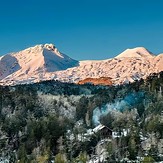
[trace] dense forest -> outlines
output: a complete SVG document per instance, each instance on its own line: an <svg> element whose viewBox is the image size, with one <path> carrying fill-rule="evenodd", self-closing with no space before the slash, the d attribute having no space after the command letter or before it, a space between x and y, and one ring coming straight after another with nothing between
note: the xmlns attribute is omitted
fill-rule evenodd
<svg viewBox="0 0 163 163"><path fill-rule="evenodd" d="M69 163L118 162L156 162L163 161L163 76L163 72L156 74L152 74L146 79L123 85L111 86L96 86L89 84L79 85L68 83L63 83L56 81L45 81L40 83L25 85L10 86L0 87L0 162L23 163ZM116 136L106 137L101 136L100 132L92 132L94 128L101 124L105 126Z"/></svg>

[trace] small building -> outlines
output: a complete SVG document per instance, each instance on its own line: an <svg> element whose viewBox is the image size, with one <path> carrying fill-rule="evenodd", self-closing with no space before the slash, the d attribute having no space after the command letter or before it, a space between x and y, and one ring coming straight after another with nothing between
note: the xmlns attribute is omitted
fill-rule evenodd
<svg viewBox="0 0 163 163"><path fill-rule="evenodd" d="M108 127L104 125L101 124L99 125L93 129L93 131L95 134L99 134L100 138L112 138L112 130Z"/></svg>

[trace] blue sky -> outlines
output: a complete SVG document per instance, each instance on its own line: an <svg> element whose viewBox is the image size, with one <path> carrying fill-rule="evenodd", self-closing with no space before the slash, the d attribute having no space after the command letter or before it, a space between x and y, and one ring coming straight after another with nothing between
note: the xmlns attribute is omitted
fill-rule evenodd
<svg viewBox="0 0 163 163"><path fill-rule="evenodd" d="M15 51L18 51L37 44L48 43L54 43L60 51L75 59L81 60L90 59L104 59L113 57L126 49L141 46L145 47L154 53L158 54L163 52L163 0L46 0L7 0L1 2L0 7L0 55Z"/></svg>

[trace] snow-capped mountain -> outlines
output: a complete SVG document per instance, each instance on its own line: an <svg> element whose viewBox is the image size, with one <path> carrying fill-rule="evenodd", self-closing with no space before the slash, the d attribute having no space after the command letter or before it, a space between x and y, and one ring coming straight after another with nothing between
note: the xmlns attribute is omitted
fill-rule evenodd
<svg viewBox="0 0 163 163"><path fill-rule="evenodd" d="M2 85L9 84L15 84L37 82L44 80L48 80L52 79L57 80L64 82L73 82L78 83L78 82L88 78L97 78L106 77L111 78L113 84L118 84L123 83L132 82L141 78L145 78L151 73L163 71L163 54L158 55L156 56L143 47L139 47L132 49L128 49L123 52L114 58L110 59L95 61L77 61L72 59L66 55L58 51L56 47L52 44L47 44L43 45L38 45L24 50L19 52L5 55L0 58L0 81Z"/></svg>
<svg viewBox="0 0 163 163"><path fill-rule="evenodd" d="M125 83L132 82L135 80L139 80L141 78L145 78L151 73L163 71L163 54L156 56L143 47L139 47L132 49L128 49L123 52L114 58L105 60L95 61L80 61L79 64L80 66L65 70L61 72L57 72L54 74L54 78L58 80L65 81L77 82L83 80L87 78L93 78L108 77L112 78L112 82L115 84Z"/></svg>
<svg viewBox="0 0 163 163"><path fill-rule="evenodd" d="M124 58L122 57L127 58L125 57L129 58L127 57L133 58L137 58L146 57L150 58L154 57L153 53L152 53L143 47L136 47L138 48L131 49L127 49L116 57L117 58Z"/></svg>
<svg viewBox="0 0 163 163"><path fill-rule="evenodd" d="M16 53L13 53L5 55L0 58L0 80L2 80L2 82L6 81L10 82L13 81L13 82L18 80L22 81L26 81L33 80L38 81L44 79L46 79L46 74L60 70L64 70L71 67L76 66L78 65L78 61L72 59L66 55L62 53L59 52L56 47L52 44L45 44L43 45L37 45Z"/></svg>

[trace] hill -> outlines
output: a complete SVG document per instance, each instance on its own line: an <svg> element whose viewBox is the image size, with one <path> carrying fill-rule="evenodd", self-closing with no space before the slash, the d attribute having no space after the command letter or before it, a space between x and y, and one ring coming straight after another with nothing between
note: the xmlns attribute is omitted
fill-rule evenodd
<svg viewBox="0 0 163 163"><path fill-rule="evenodd" d="M163 98L163 72L151 75L145 80L138 81L128 84L116 86L96 86L88 84L80 85L66 83L62 83L58 81L48 81L32 84L0 87L0 145L1 161L7 160L11 162L40 162L53 161L51 160L66 162L76 162L84 160L88 163L99 159L105 162L111 162L127 160L134 161L152 160L159 161L163 160L162 156L163 124L162 118ZM112 137L104 137L99 133L99 123L107 126L113 133Z"/></svg>

